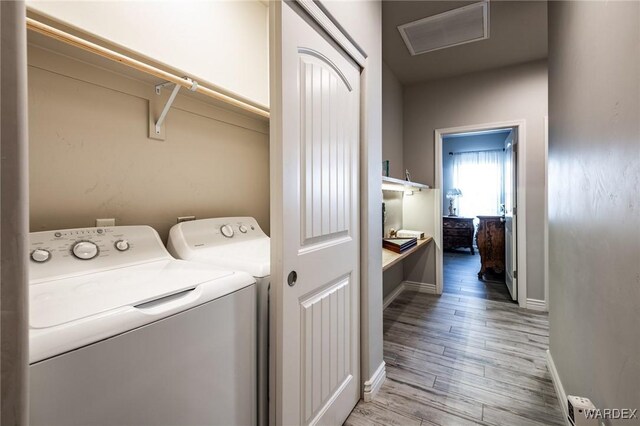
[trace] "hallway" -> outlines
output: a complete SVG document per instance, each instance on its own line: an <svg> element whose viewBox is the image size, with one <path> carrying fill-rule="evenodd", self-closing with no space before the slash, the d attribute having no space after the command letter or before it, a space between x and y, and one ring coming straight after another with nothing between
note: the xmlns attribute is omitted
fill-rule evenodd
<svg viewBox="0 0 640 426"><path fill-rule="evenodd" d="M550 375L546 368L545 353L548 346L548 314L521 309L515 304L505 302L504 295L487 285L488 290L480 290L480 284L459 284L450 284L442 296L405 291L384 311L384 351L387 379L373 402L368 403L360 402L344 424L351 425L464 425L471 424L494 425L560 425L564 424Z"/></svg>

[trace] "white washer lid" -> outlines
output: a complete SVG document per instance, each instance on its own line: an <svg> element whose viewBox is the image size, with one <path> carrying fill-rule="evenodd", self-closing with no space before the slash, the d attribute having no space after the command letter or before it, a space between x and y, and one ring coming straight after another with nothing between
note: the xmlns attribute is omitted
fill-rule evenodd
<svg viewBox="0 0 640 426"><path fill-rule="evenodd" d="M182 258L187 260L206 263L220 268L240 271L245 272L257 278L262 278L270 275L270 239L267 237L246 241L236 242L217 246L197 247L183 253L180 253Z"/></svg>
<svg viewBox="0 0 640 426"><path fill-rule="evenodd" d="M233 275L231 271L219 270L199 264L175 260L162 260L154 262L102 272L88 274L81 276L44 282L30 286L30 327L37 329L53 327L117 309L126 306L134 306L196 287L202 283ZM227 288L221 280L218 297L248 285L233 285Z"/></svg>

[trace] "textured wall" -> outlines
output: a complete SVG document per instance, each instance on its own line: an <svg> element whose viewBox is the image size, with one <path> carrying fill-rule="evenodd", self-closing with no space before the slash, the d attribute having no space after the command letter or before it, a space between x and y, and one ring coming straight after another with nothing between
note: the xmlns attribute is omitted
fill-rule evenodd
<svg viewBox="0 0 640 426"><path fill-rule="evenodd" d="M401 179L405 178L403 163L403 89L392 70L387 65L383 63L382 98L382 160L390 160L390 172L389 176Z"/></svg>
<svg viewBox="0 0 640 426"><path fill-rule="evenodd" d="M527 298L544 299L544 194L545 172L544 120L547 113L547 61L537 61L521 65L404 87L404 166L409 169L414 180L433 186L435 181L434 158L435 152L434 133L436 129L522 119L526 120L526 162L527 184L526 192L527 262ZM435 283L435 257L431 257L426 270L419 272L422 282Z"/></svg>
<svg viewBox="0 0 640 426"><path fill-rule="evenodd" d="M165 142L147 138L149 100L156 96L151 85L33 47L29 48L30 226L32 231L94 226L96 218L116 218L118 225L145 224L153 226L165 240L178 216L194 215L200 218L226 216L254 216L267 233L269 228L269 145L266 122L231 114L179 94L167 117Z"/></svg>
<svg viewBox="0 0 640 426"><path fill-rule="evenodd" d="M549 2L549 224L550 294L550 350L566 394L589 396L598 408L640 408L640 335L637 328L640 323L640 2L571 2ZM640 425L640 420L620 421L606 424Z"/></svg>
<svg viewBox="0 0 640 426"><path fill-rule="evenodd" d="M384 236L388 236L391 228L398 230L402 228L403 212L403 193L396 191L383 191L383 200L385 204L386 217L384 223ZM391 268L383 273L383 297L388 296L402 281L404 277L402 261ZM384 128L384 119L383 126Z"/></svg>
<svg viewBox="0 0 640 426"><path fill-rule="evenodd" d="M392 70L383 62L382 75L382 160L390 160L389 176L400 179L404 179L403 154L403 89ZM387 215L384 236L388 235L389 228L400 229L402 225L402 192L384 191L383 196L385 203ZM383 273L383 297L388 296L400 283L403 279L403 268L401 263Z"/></svg>

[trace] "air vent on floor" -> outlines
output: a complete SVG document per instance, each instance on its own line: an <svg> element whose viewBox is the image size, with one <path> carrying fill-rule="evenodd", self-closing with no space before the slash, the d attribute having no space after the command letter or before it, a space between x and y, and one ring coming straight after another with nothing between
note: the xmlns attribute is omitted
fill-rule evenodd
<svg viewBox="0 0 640 426"><path fill-rule="evenodd" d="M412 55L422 54L432 51L485 39L489 38L489 1L483 1L435 15L431 16L422 19L398 26L399 31Z"/></svg>

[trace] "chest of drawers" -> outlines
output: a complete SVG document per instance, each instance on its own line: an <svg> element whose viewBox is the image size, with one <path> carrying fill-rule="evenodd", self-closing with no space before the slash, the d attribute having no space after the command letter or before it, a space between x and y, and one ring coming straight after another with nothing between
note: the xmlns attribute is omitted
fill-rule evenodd
<svg viewBox="0 0 640 426"><path fill-rule="evenodd" d="M489 271L495 274L503 274L505 270L505 226L501 216L478 216L479 220L478 230L476 238L478 250L481 258L481 269L478 274L478 278L482 279L485 273Z"/></svg>
<svg viewBox="0 0 640 426"><path fill-rule="evenodd" d="M473 218L447 216L443 216L443 239L444 249L469 248L472 255L475 254L473 244L474 229Z"/></svg>

